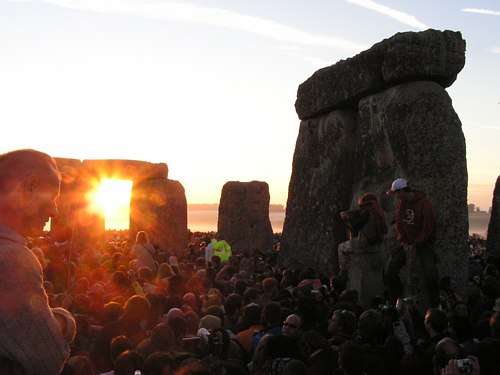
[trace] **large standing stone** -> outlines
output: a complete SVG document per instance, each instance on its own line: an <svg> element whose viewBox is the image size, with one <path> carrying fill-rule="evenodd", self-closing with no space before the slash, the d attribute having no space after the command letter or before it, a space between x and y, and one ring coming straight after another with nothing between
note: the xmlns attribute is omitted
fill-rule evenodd
<svg viewBox="0 0 500 375"><path fill-rule="evenodd" d="M299 87L296 106L301 123L295 151L279 260L282 265L304 267L308 266L329 274L337 271L337 245L347 238L345 228L339 217L340 211L354 207L359 196L368 191L375 193L387 214L390 227L395 221L395 200L385 194L394 178L403 177L409 179L413 187L427 192L437 209L437 238L436 249L441 262L439 266L442 275L451 275L463 286L466 280L468 222L467 207L467 175L464 138L459 119L444 88L452 84L465 62L465 43L458 32L429 30L421 33L402 33L375 45L370 49L354 57L318 71ZM418 281L411 274L419 276L416 265L409 261L407 282L413 288ZM384 251L386 259L396 241L393 227L386 242Z"/></svg>
<svg viewBox="0 0 500 375"><path fill-rule="evenodd" d="M152 178L143 180L133 184L132 191L130 211L130 226L129 230L130 236L133 239L138 231L143 230L147 232L151 243L155 244L168 253L172 253L180 257L185 249L189 240L187 226L187 203L184 189L180 182L163 178Z"/></svg>
<svg viewBox="0 0 500 375"><path fill-rule="evenodd" d="M349 208L354 175L356 164L355 160L358 140L356 136L356 112L347 110L336 110L325 116L301 122L293 160L293 165L281 245L280 260L284 265L291 265L302 268L312 266L331 274L337 267L337 245L345 239L344 227L339 216L340 212Z"/></svg>
<svg viewBox="0 0 500 375"><path fill-rule="evenodd" d="M492 208L490 220L488 227L487 240L487 254L493 256L500 257L500 175L497 179L494 190L492 204Z"/></svg>
<svg viewBox="0 0 500 375"><path fill-rule="evenodd" d="M355 249L350 256L348 272L348 288L358 291L358 300L360 305L366 309L372 308L371 303L372 298L377 295L382 295L385 287L383 283L384 256L380 249L372 250L359 250Z"/></svg>
<svg viewBox="0 0 500 375"><path fill-rule="evenodd" d="M218 231L225 240L231 245L233 253L240 253L253 254L257 252L265 254L273 254L273 232L269 216L269 204L270 200L269 187L267 183L258 181L244 182L239 182L231 181L223 185L219 207L218 226Z"/></svg>
<svg viewBox="0 0 500 375"><path fill-rule="evenodd" d="M80 176L81 161L77 159L73 159L55 158L56 162L60 171L61 175L60 195L57 201L58 215L51 219L51 230L53 239L58 242L63 242L71 240L73 235L73 231L77 214L79 202L81 197Z"/></svg>
<svg viewBox="0 0 500 375"><path fill-rule="evenodd" d="M381 93L367 97L359 102L358 123L358 135L360 139L360 171L356 178L357 183L352 195L357 197L366 191L375 192L380 198L390 223L395 222L395 199L384 194L395 177L406 177L412 186L427 193L435 206L437 213L437 234L436 249L440 259L441 275L448 275L465 282L467 265L468 215L467 204L467 174L465 148L465 140L461 127L461 123L452 106L451 100L445 90L438 83L423 81L396 86ZM395 234L393 226L387 242L388 252L395 244Z"/></svg>

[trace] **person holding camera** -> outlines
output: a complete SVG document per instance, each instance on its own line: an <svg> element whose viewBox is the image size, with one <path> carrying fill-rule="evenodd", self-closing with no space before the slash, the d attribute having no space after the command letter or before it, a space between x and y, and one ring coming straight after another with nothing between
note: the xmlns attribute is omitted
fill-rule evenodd
<svg viewBox="0 0 500 375"><path fill-rule="evenodd" d="M434 366L434 374L439 375L480 375L480 368L478 360L475 356L466 356L461 346L454 340L448 337L446 337L439 341L436 345L434 352L433 362Z"/></svg>
<svg viewBox="0 0 500 375"><path fill-rule="evenodd" d="M445 368L441 369L440 375L479 375L481 374L480 370L480 366L478 361L476 357L472 356L468 356L467 358L463 359L451 359Z"/></svg>
<svg viewBox="0 0 500 375"><path fill-rule="evenodd" d="M382 244L388 231L385 212L379 204L376 195L368 191L358 199L358 208L346 211L342 211L340 214L341 219L345 222L349 232L350 240L344 242L339 245L339 263L340 269L345 271L349 265L349 256L351 251L363 249L378 250L379 245Z"/></svg>
<svg viewBox="0 0 500 375"><path fill-rule="evenodd" d="M424 339L419 339L415 347L415 353L423 360L426 367L428 368L429 372L432 372L433 363L436 353L436 348L439 342L445 338L449 338L447 329L449 320L447 314L442 310L435 308L430 308L425 311L424 326L428 336ZM444 362L447 363L449 358Z"/></svg>

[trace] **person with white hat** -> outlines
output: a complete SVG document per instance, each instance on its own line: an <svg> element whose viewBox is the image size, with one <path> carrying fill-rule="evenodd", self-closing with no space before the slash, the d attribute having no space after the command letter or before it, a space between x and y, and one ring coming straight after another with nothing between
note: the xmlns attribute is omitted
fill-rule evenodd
<svg viewBox="0 0 500 375"><path fill-rule="evenodd" d="M408 256L418 256L423 272L424 281L429 300L430 307L437 307L439 303L439 276L437 266L438 259L434 249L434 244L436 235L435 214L434 208L426 193L417 190L411 189L407 180L403 178L399 178L393 181L391 188L387 191L387 195L394 195L397 199L396 230L400 246L393 250L387 264L385 271L385 281L393 302L403 297L403 288L399 274L401 268L405 265Z"/></svg>

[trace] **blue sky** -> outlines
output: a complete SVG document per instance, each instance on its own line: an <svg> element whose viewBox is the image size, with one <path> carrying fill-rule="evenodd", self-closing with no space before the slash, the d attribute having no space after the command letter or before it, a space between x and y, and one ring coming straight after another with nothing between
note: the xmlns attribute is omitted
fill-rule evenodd
<svg viewBox="0 0 500 375"><path fill-rule="evenodd" d="M189 203L217 203L225 181L265 181L269 183L272 203L285 204L299 122L294 109L297 87L318 69L354 55L399 32L433 29L461 31L467 43L466 66L448 90L461 121L466 139L469 176L469 201L485 208L490 206L493 186L499 174L500 114L500 4L496 1L483 1L291 0L205 1L119 0L0 0L0 122L7 133L0 144L0 152L23 147L40 149L55 156L81 159L112 158L165 162L169 165L170 177L183 183Z"/></svg>

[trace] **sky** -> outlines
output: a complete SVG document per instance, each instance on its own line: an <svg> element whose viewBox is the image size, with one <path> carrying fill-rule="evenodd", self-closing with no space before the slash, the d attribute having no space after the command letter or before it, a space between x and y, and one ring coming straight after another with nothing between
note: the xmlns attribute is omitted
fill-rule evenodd
<svg viewBox="0 0 500 375"><path fill-rule="evenodd" d="M491 205L493 188L499 174L500 142L500 2L491 0L376 0L197 0L191 1L143 0L0 0L0 123L4 131L0 145L0 152L21 148L34 148L58 157L81 159L126 159L168 163L170 179L178 180L184 186L188 203L218 203L222 187L226 181L264 181L269 183L272 204L286 204L294 150L300 123L294 108L298 86L319 69L354 55L399 32L432 29L460 31L467 44L466 64L455 83L447 90L461 120L466 140L469 183L469 201L487 210Z"/></svg>

